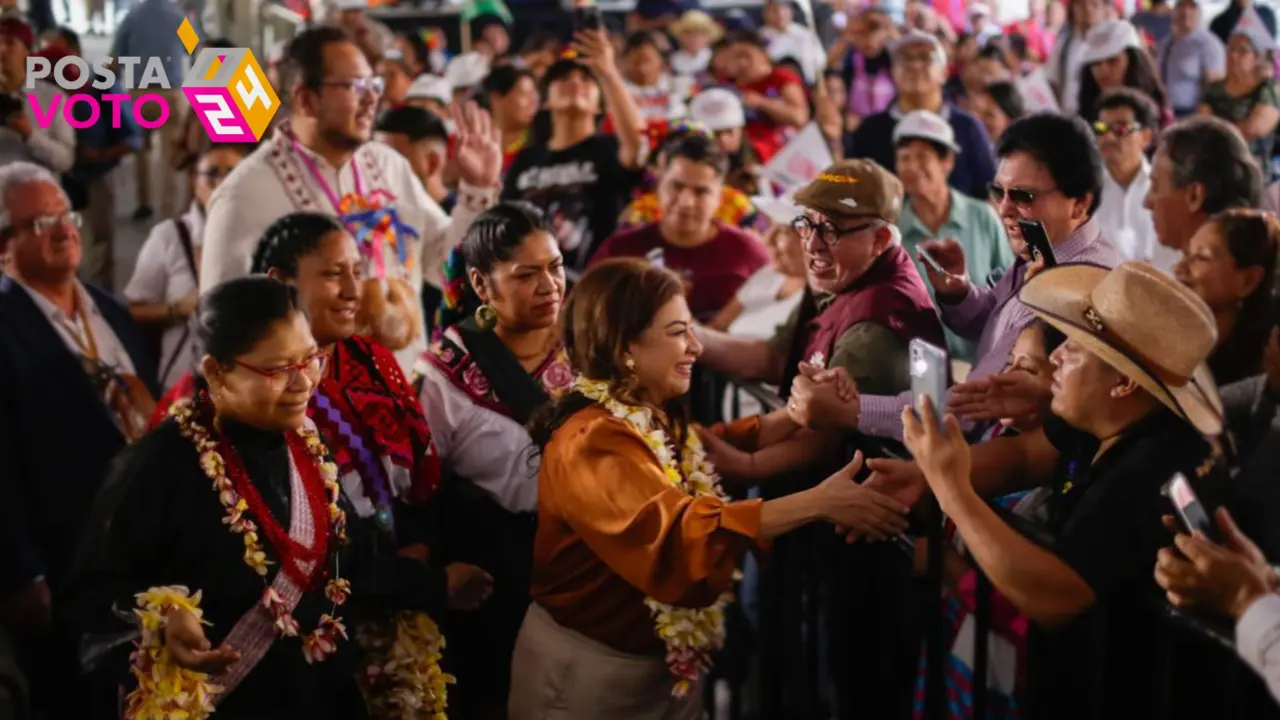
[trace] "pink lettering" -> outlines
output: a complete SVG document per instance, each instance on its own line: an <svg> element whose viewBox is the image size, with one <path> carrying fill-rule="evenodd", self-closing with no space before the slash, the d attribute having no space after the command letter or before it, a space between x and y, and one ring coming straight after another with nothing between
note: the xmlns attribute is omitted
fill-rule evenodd
<svg viewBox="0 0 1280 720"><path fill-rule="evenodd" d="M106 93L101 96L101 100L107 103L111 106L112 114L112 128L119 128L121 124L121 103L129 101L130 97L127 93ZM136 122L137 114L136 108L133 112Z"/></svg>
<svg viewBox="0 0 1280 720"><path fill-rule="evenodd" d="M139 96L133 103L133 115L136 122L142 127L149 130L158 128L168 120L170 113L168 105L164 98L153 92ZM142 106L148 102L156 103L160 109L159 117L153 121L147 121L141 111Z"/></svg>
<svg viewBox="0 0 1280 720"><path fill-rule="evenodd" d="M92 126L100 119L101 113L99 105L91 95L80 93L69 97L64 107L63 114L65 121L72 127L76 129L84 129ZM71 108L78 102L88 105L90 109L89 117L85 120L76 119Z"/></svg>
<svg viewBox="0 0 1280 720"><path fill-rule="evenodd" d="M56 115L62 99L62 95L56 95L52 98L49 109L46 111L42 108L39 98L33 93L27 93L27 99L32 111L37 126L43 129L47 129L50 125Z"/></svg>

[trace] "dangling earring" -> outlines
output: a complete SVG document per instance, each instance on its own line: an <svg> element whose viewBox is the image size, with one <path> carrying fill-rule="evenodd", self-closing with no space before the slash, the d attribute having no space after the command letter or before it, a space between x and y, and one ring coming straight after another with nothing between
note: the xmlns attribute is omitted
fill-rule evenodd
<svg viewBox="0 0 1280 720"><path fill-rule="evenodd" d="M629 371L634 372L635 368L635 362L633 358L628 357L625 361L625 366Z"/></svg>
<svg viewBox="0 0 1280 720"><path fill-rule="evenodd" d="M474 316L475 324L482 330L488 331L496 327L498 316L496 311L489 303L484 303L476 309Z"/></svg>

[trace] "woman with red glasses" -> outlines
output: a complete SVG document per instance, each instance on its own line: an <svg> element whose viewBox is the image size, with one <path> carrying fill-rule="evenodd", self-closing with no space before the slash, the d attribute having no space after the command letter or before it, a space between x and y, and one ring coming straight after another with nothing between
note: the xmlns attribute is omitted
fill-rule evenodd
<svg viewBox="0 0 1280 720"><path fill-rule="evenodd" d="M272 387L285 386L302 373L318 373L315 392L308 398L306 413L332 452L342 490L361 519L375 526L381 550L427 559L424 501L432 495L439 482L441 464L417 398L390 350L355 333L363 292L365 259L355 241L336 218L317 213L299 212L284 216L265 231L256 251L251 269L295 288L318 348L317 355L274 366L238 365ZM361 635L366 651L384 656L398 637L404 649L440 645L439 632L421 618L386 616L364 618ZM407 666L404 678L390 672L365 679L372 683L370 698L385 699L393 687L427 675ZM450 567L451 585L489 584L489 576L474 566L458 564ZM427 688L409 688L422 694Z"/></svg>
<svg viewBox="0 0 1280 720"><path fill-rule="evenodd" d="M342 490L341 437L320 434L309 417L317 391L346 361L312 333L308 315L317 304L296 286L255 275L225 283L203 297L196 324L203 353L195 396L174 403L170 418L129 449L99 493L65 608L89 640L108 640L86 654L119 673L127 667L125 718L206 717L215 710L219 718L298 717L344 719L370 717L356 674L370 663L361 654L367 618L393 617L410 632L423 627L400 611L438 614L446 608L475 608L489 593L488 577L474 568L432 569L419 559L388 552L387 533ZM428 679L415 698L440 706L443 682L430 649L410 665ZM129 624L137 628L134 653L114 652Z"/></svg>

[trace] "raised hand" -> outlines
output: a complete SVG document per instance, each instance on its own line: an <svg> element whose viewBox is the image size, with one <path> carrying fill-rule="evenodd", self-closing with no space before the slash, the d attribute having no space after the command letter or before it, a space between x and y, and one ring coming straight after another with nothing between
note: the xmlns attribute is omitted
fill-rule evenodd
<svg viewBox="0 0 1280 720"><path fill-rule="evenodd" d="M456 102L449 107L456 127L456 161L461 179L473 187L490 188L497 186L501 175L503 154L500 138L500 130L493 126L490 114L473 101L469 101L463 106Z"/></svg>
<svg viewBox="0 0 1280 720"><path fill-rule="evenodd" d="M585 65L601 77L618 71L615 63L615 50L606 32L602 30L583 30L575 33L571 45L572 49L578 54L578 61Z"/></svg>
<svg viewBox="0 0 1280 720"><path fill-rule="evenodd" d="M1048 378L1040 378L1025 372L1005 372L953 386L949 393L947 408L959 418L972 421L1010 420L1015 426L1022 427L1034 424L1048 409L1052 399L1051 382Z"/></svg>
<svg viewBox="0 0 1280 720"><path fill-rule="evenodd" d="M205 634L201 621L191 612L180 608L169 611L165 633L166 648L171 659L179 666L189 670L215 675L223 673L240 658L240 653L225 643L216 649L211 649L211 644Z"/></svg>
<svg viewBox="0 0 1280 720"><path fill-rule="evenodd" d="M937 294L956 297L964 296L968 291L971 283L968 275L964 249L960 242L953 238L927 240L921 243L919 248L934 258L944 271L939 273L921 254L921 261L925 268L927 278Z"/></svg>
<svg viewBox="0 0 1280 720"><path fill-rule="evenodd" d="M918 406L919 416L909 407L902 412L904 442L934 493L945 507L944 499L965 488L971 490L971 452L958 421L954 415L949 414L940 422L931 400L928 396L922 396Z"/></svg>
<svg viewBox="0 0 1280 720"><path fill-rule="evenodd" d="M817 488L823 497L823 505L826 519L838 526L855 530L875 540L885 540L908 529L907 506L891 498L856 483L854 478L863 465L863 455L858 451L849 464L823 481Z"/></svg>

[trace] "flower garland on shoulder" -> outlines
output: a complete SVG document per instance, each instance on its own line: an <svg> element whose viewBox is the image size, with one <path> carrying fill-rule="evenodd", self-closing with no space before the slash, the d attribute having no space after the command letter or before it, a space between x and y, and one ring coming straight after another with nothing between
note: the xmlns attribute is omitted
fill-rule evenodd
<svg viewBox="0 0 1280 720"><path fill-rule="evenodd" d="M357 641L365 651L366 667L359 677L371 717L375 720L447 720L447 686L456 683L455 677L443 672L440 666L445 640L438 626L426 613L407 611L359 624L356 630Z"/></svg>
<svg viewBox="0 0 1280 720"><path fill-rule="evenodd" d="M601 405L615 417L625 420L639 433L662 467L669 483L694 497L713 496L724 500L728 499L696 433L689 432L677 459L665 431L654 423L652 409L623 403L614 396L606 382L593 380L577 375L573 387L574 391ZM705 608L681 608L661 603L651 598L646 598L645 603L654 617L656 634L664 641L667 651L666 658L669 669L678 679L672 690L672 696L683 697L689 693L702 673L711 668L712 654L722 648L725 637L724 609L735 598L731 592L725 592L712 606Z"/></svg>

